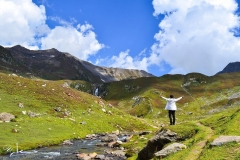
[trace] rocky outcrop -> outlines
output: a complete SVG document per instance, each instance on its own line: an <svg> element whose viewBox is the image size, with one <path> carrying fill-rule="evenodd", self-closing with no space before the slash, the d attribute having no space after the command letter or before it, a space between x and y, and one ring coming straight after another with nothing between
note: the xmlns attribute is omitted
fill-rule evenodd
<svg viewBox="0 0 240 160"><path fill-rule="evenodd" d="M15 119L15 116L12 114L5 112L4 112L0 114L0 121L9 122L13 119Z"/></svg>
<svg viewBox="0 0 240 160"><path fill-rule="evenodd" d="M26 72L30 71L29 70L16 60L14 58L9 50L1 46L0 47L0 70L3 71L13 72L16 73L16 71L20 71L21 69L25 71Z"/></svg>
<svg viewBox="0 0 240 160"><path fill-rule="evenodd" d="M121 80L130 79L134 79L142 77L153 77L153 75L143 70L129 69L115 68L109 67L111 68L100 66L96 66L90 63L85 61L81 61L85 67L89 69L90 71L96 75L98 75L103 82L119 81Z"/></svg>
<svg viewBox="0 0 240 160"><path fill-rule="evenodd" d="M171 144L165 148L161 150L160 151L155 153L155 155L154 153L155 157L165 157L173 153L175 153L183 149L186 149L186 145L179 143L175 143Z"/></svg>
<svg viewBox="0 0 240 160"><path fill-rule="evenodd" d="M141 160L148 160L153 158L154 157L154 153L158 151L162 150L162 149L166 144L177 141L180 137L178 137L176 133L169 130L166 130L162 129L152 138L148 141L147 146L144 147L138 154L138 159Z"/></svg>
<svg viewBox="0 0 240 160"><path fill-rule="evenodd" d="M211 146L218 146L222 145L226 143L235 142L240 142L240 136L222 136L224 135L217 137L219 138L214 139L214 140L211 144Z"/></svg>

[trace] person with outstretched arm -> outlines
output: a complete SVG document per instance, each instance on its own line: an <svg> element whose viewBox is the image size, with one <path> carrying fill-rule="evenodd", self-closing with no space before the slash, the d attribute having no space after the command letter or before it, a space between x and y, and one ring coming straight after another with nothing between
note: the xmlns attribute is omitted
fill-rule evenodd
<svg viewBox="0 0 240 160"><path fill-rule="evenodd" d="M177 109L176 102L184 97L182 96L178 98L174 98L174 96L172 95L170 95L170 98L168 98L161 96L161 97L167 101L167 103L165 109L166 110L168 110L168 113L170 121L170 125L175 125L175 112Z"/></svg>

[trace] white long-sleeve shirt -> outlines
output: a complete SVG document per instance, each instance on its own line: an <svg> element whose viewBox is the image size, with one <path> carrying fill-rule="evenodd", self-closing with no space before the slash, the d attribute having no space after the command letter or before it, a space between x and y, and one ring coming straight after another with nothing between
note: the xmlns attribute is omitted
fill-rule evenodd
<svg viewBox="0 0 240 160"><path fill-rule="evenodd" d="M168 98L161 96L161 97L167 101L167 103L165 109L166 110L177 110L176 103L176 101L180 100L182 97L176 98L177 99L173 98Z"/></svg>

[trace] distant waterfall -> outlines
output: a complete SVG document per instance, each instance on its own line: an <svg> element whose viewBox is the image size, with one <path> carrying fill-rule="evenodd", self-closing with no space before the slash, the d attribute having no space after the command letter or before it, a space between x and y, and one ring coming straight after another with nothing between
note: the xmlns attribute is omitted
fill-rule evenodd
<svg viewBox="0 0 240 160"><path fill-rule="evenodd" d="M98 96L98 88L96 88L94 94L96 96Z"/></svg>

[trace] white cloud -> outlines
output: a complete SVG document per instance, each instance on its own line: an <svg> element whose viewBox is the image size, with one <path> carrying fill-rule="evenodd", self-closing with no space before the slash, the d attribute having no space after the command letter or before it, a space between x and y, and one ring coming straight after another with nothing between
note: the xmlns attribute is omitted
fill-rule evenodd
<svg viewBox="0 0 240 160"><path fill-rule="evenodd" d="M48 16L48 19L52 21L54 21L58 23L63 26L71 26L75 23L77 23L77 20L74 18L70 18L70 21L67 21L61 18L62 17L54 16Z"/></svg>
<svg viewBox="0 0 240 160"><path fill-rule="evenodd" d="M146 48L140 52L139 55L140 56L146 56L146 54L147 48Z"/></svg>
<svg viewBox="0 0 240 160"><path fill-rule="evenodd" d="M152 54L149 58L149 64L153 64L160 63L164 61L168 63L174 69L169 73L180 73L199 72L208 75L212 75L223 69L230 62L240 61L240 57L238 53L240 49L240 39L233 34L239 26L239 18L235 12L237 8L237 3L233 0L224 1L226 0L153 0L153 5L155 10L154 15L164 14L165 16L163 20L159 23L160 31L155 36L156 42L152 47Z"/></svg>
<svg viewBox="0 0 240 160"><path fill-rule="evenodd" d="M159 54L152 53L151 55L146 54L147 50L146 48L142 50L137 56L133 57L129 54L131 50L127 50L123 52L120 52L117 56L115 55L110 58L108 57L104 58L100 58L95 61L95 65L110 66L108 67L120 68L131 69L144 70L148 72L149 67L153 65L157 65L159 67L159 71L164 71L164 63L160 60L162 60L160 56L159 58Z"/></svg>
<svg viewBox="0 0 240 160"><path fill-rule="evenodd" d="M57 49L64 52L68 52L77 57L83 60L87 60L90 55L96 54L98 50L103 49L104 45L99 43L96 38L96 34L91 30L91 26L90 28L88 23L85 25L78 25L78 28L80 28L80 31L75 28L71 26L58 26L51 30L51 32L45 37L41 38L42 49L56 48Z"/></svg>
<svg viewBox="0 0 240 160"><path fill-rule="evenodd" d="M30 0L20 0L16 1L6 0L0 0L0 31L1 29L0 36L0 44L6 46L8 46L20 44L26 46L36 46L37 41L36 41L35 37L37 36L41 36L47 33L49 30L48 26L45 24L46 18L45 11L45 7L41 5L42 6L37 6Z"/></svg>
<svg viewBox="0 0 240 160"><path fill-rule="evenodd" d="M27 48L32 49L44 49L55 48L61 51L68 52L81 59L86 60L91 55L95 54L105 46L99 43L96 38L96 34L93 32L93 28L90 24L86 24L82 25L78 24L76 28L72 26L77 22L74 18L71 18L71 22L68 22L58 17L49 17L49 19L58 22L60 26L51 29L46 23L47 18L45 8L43 5L38 6L34 4L31 0L0 0L0 45L7 46L21 45ZM45 4L48 2L44 0L43 3Z"/></svg>
<svg viewBox="0 0 240 160"><path fill-rule="evenodd" d="M112 56L109 60L109 58L97 60L97 62L96 63L100 65L104 63L108 63L108 66L111 67L117 68L134 69L143 70L147 71L148 63L148 59L144 57L142 59L139 54L139 56L133 57L130 55L129 54L130 50L126 50L125 52L120 52L118 56Z"/></svg>
<svg viewBox="0 0 240 160"><path fill-rule="evenodd" d="M82 25L78 24L77 26L78 30L79 28L82 33L83 33L87 32L92 29L93 29L92 25L88 24Z"/></svg>

